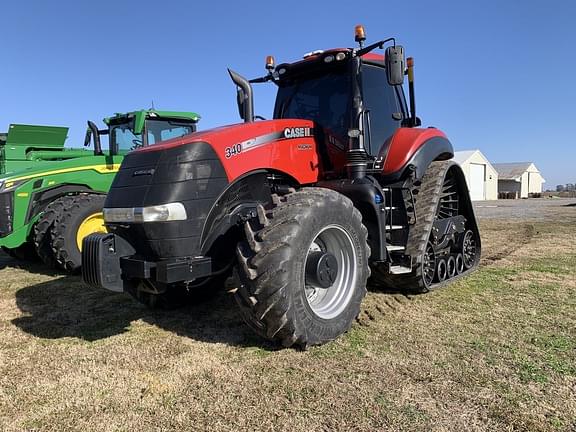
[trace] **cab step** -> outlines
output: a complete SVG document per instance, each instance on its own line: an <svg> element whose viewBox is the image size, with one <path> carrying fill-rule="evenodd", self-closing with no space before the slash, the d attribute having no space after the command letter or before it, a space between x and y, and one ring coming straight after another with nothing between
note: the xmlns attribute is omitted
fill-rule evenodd
<svg viewBox="0 0 576 432"><path fill-rule="evenodd" d="M389 253L390 252L403 251L405 250L405 246L397 245L393 245L387 244L386 247Z"/></svg>
<svg viewBox="0 0 576 432"><path fill-rule="evenodd" d="M398 275L399 274L407 274L412 272L412 268L398 265L391 265L389 269L390 273Z"/></svg>
<svg viewBox="0 0 576 432"><path fill-rule="evenodd" d="M386 230L398 230L403 229L406 227L402 225L386 225Z"/></svg>

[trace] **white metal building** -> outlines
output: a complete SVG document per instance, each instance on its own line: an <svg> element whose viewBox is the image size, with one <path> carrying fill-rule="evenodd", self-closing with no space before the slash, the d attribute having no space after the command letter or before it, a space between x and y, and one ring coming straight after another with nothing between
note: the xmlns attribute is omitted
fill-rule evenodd
<svg viewBox="0 0 576 432"><path fill-rule="evenodd" d="M454 155L454 161L460 165L465 175L471 198L473 201L486 200L494 200L498 199L498 173L485 156L478 150L470 150L466 151L457 151Z"/></svg>
<svg viewBox="0 0 576 432"><path fill-rule="evenodd" d="M532 194L538 194L542 192L542 186L545 180L541 175L539 171L533 163L529 162L523 162L519 163L506 163L494 164L494 167L497 171L499 176L498 185L498 193L515 194L517 198L527 198Z"/></svg>

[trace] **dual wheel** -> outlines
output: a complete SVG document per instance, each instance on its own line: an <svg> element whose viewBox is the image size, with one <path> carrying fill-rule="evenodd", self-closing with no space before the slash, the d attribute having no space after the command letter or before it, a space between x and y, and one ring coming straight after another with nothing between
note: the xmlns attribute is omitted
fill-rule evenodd
<svg viewBox="0 0 576 432"><path fill-rule="evenodd" d="M42 261L47 265L53 268L59 268L72 273L77 272L81 266L81 251L83 238L94 232L105 232L102 210L105 199L105 195L85 194L83 195L67 196L59 198L48 205L34 227L33 240L36 252Z"/></svg>
<svg viewBox="0 0 576 432"><path fill-rule="evenodd" d="M246 241L240 242L237 249L239 286L235 293L235 297L245 320L255 331L266 338L277 341L286 346L298 345L302 347L324 343L334 339L349 329L360 310L360 305L366 293L366 282L370 273L368 262L370 252L367 242L367 231L362 222L361 215L348 198L334 191L318 188L307 188L279 197L275 195L273 207L267 210L260 206L257 218L246 223L245 228Z"/></svg>

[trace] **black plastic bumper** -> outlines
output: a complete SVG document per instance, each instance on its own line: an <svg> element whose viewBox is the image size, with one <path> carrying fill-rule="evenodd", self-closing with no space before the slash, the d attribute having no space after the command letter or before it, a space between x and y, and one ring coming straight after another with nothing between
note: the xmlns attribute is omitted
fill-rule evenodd
<svg viewBox="0 0 576 432"><path fill-rule="evenodd" d="M192 281L199 278L212 275L212 260L208 257L180 257L156 262L146 261L135 256L136 251L126 240L116 234L93 234L84 238L82 252L82 275L84 282L91 286L104 288L112 291L121 292L125 290L127 284L132 284L140 280L148 280L154 284L160 284L165 285L179 282Z"/></svg>

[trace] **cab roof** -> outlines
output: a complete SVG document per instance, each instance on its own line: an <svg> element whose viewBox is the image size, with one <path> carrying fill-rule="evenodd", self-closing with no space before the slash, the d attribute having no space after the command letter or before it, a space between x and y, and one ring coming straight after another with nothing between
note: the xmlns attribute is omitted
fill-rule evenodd
<svg viewBox="0 0 576 432"><path fill-rule="evenodd" d="M134 132L139 133L142 131L146 118L164 118L176 120L189 120L197 122L201 119L200 115L194 112L166 111L152 109L146 110L142 109L142 110L133 111L125 113L115 113L115 115L110 117L104 118L104 123L108 125L120 121L134 118Z"/></svg>

